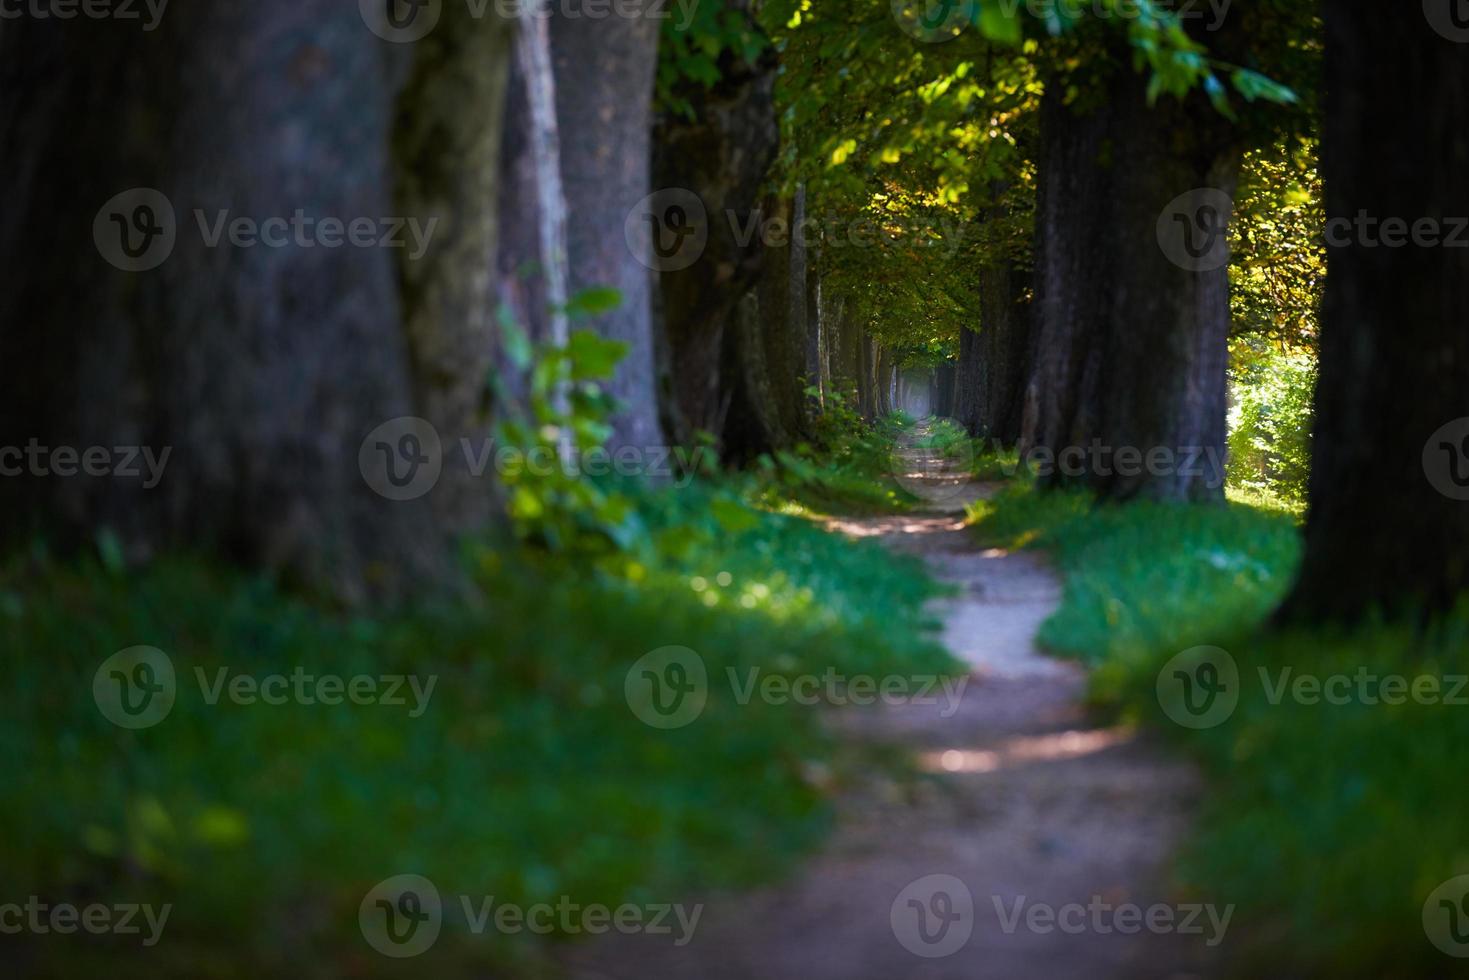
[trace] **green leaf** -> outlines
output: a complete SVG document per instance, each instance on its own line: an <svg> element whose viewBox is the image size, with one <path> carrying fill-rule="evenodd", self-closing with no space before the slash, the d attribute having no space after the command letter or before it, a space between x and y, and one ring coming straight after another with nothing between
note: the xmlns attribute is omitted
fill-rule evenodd
<svg viewBox="0 0 1469 980"><path fill-rule="evenodd" d="M502 303L497 310L497 318L502 334L506 354L512 365L519 371L525 371L529 366L533 358L532 346L525 332L514 319L513 314L508 305Z"/></svg>
<svg viewBox="0 0 1469 980"><path fill-rule="evenodd" d="M621 305L622 297L620 290L612 287L593 287L581 291L571 298L565 308L568 316L575 317L591 316L613 311Z"/></svg>
<svg viewBox="0 0 1469 980"><path fill-rule="evenodd" d="M1023 40L1022 28L1016 8L1007 13L1006 4L989 0L980 8L979 27L986 37L999 43L1017 45Z"/></svg>
<svg viewBox="0 0 1469 980"><path fill-rule="evenodd" d="M1299 100L1296 93L1289 88L1257 72L1246 69L1237 69L1232 76L1232 85L1248 101L1262 99L1280 104L1293 104Z"/></svg>
<svg viewBox="0 0 1469 980"><path fill-rule="evenodd" d="M611 378L617 364L628 351L629 346L626 342L605 339L588 330L578 330L571 335L566 351L571 364L572 379L579 381Z"/></svg>

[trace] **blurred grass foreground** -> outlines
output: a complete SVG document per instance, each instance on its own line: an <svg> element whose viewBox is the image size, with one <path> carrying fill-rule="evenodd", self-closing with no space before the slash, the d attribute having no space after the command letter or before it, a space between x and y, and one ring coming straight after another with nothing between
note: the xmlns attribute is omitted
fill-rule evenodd
<svg viewBox="0 0 1469 980"><path fill-rule="evenodd" d="M446 899L444 933L413 969L434 971L497 964L532 973L543 936L473 933L449 896L485 896L524 906L574 895L579 903L674 902L690 889L747 884L778 874L829 825L828 795L842 782L848 761L810 706L737 699L726 672L874 674L947 671L953 664L927 637L920 606L934 588L919 565L826 533L807 521L748 508L731 491L707 487L628 495L653 547L596 558L504 546L469 549L476 588L467 601L382 613L344 612L284 593L275 585L185 556L130 573L102 558L59 564L42 547L10 559L0 577L0 614L9 641L0 726L1 805L9 816L0 870L2 893L82 906L100 897L168 908L165 939L145 957L120 956L150 939L144 918L140 935L5 937L11 965L27 976L105 970L112 975L370 975L398 964L371 951L358 930L359 904L378 883L403 873L426 876ZM625 695L639 660L665 648L708 673L708 700L672 725ZM111 669L170 691L145 711L109 695Z"/></svg>

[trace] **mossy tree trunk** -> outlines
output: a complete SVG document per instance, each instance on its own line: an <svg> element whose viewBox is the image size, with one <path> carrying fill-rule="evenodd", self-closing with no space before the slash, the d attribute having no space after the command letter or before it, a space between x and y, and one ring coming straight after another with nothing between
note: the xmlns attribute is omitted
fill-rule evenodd
<svg viewBox="0 0 1469 980"><path fill-rule="evenodd" d="M508 27L495 17L457 21L451 6L432 35L414 44L388 44L368 30L355 4L265 0L253 5L186 5L171 9L154 32L124 31L114 21L20 19L0 30L0 156L14 196L0 219L0 255L10 275L0 297L0 359L13 370L0 396L3 444L168 449L167 467L156 487L128 477L29 475L0 482L10 540L38 532L58 543L82 543L106 525L135 557L183 546L293 573L348 598L401 589L444 569L447 537L484 519L485 503L451 465L455 440L474 431L484 408L483 371L494 293L487 261L496 233L496 166ZM373 490L358 463L365 438L378 424L405 415L422 416L442 431L446 476L431 494L391 501ZM212 237L219 219L290 220L299 212L312 220L316 241L328 240L322 219L366 220L376 229L370 246L271 244ZM379 247L393 218L414 218L427 241L398 232L406 247ZM146 270L126 271L103 257L124 255L140 248ZM123 199L108 215L103 203L135 187L163 195Z"/></svg>

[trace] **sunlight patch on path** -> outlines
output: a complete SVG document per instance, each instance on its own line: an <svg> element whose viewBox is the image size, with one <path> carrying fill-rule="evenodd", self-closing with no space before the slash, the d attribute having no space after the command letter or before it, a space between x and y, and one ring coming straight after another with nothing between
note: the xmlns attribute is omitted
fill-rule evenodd
<svg viewBox="0 0 1469 980"><path fill-rule="evenodd" d="M994 772L1020 764L1055 761L1088 755L1128 742L1136 736L1136 730L1130 727L1119 726L1113 728L1069 731L1033 736L1022 736L1009 739L990 749L964 749L952 748L927 752L920 755L920 765L925 771L956 774Z"/></svg>

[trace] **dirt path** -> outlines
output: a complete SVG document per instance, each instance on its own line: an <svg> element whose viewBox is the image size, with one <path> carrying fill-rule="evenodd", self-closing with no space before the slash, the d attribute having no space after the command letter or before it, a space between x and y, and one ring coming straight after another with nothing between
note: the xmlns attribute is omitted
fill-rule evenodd
<svg viewBox="0 0 1469 980"><path fill-rule="evenodd" d="M612 936L568 950L570 973L577 978L749 978L753 980L826 980L830 978L1004 978L1192 977L1206 975L1213 929L1201 914L1204 935L1122 934L1110 927L1127 925L1104 912L1071 913L1069 932L1013 922L1016 908L1111 905L1179 902L1164 890L1168 858L1184 829L1197 785L1192 771L1125 730L1091 725L1082 704L1086 677L1076 665L1047 658L1033 647L1034 631L1059 602L1060 585L1041 555L980 549L963 525L962 506L988 488L949 483L919 466L914 476L933 508L918 515L834 521L834 529L924 557L936 576L959 585L960 594L935 608L945 623L944 642L973 670L956 710L912 704L839 712L836 723L853 737L889 740L910 747L931 777L910 794L878 783L839 801L838 829L828 846L779 884L759 891L708 899L692 942L678 949L665 937Z"/></svg>

